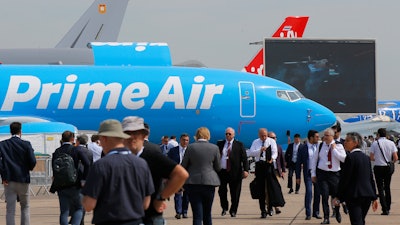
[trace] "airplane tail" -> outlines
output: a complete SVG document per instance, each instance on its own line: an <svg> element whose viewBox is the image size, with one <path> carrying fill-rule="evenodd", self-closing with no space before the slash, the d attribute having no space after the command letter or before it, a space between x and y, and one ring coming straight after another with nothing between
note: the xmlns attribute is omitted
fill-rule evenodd
<svg viewBox="0 0 400 225"><path fill-rule="evenodd" d="M95 0L94 2L86 11L61 40L56 46L56 48L87 48L90 42L115 42L117 39L128 3L129 0Z"/></svg>
<svg viewBox="0 0 400 225"><path fill-rule="evenodd" d="M307 23L309 18L308 16L290 16L285 18L285 20L272 36L272 37L287 38L293 38L302 37ZM248 65L244 67L243 71L250 73L258 74L260 75L264 75L264 52L262 47L252 60L248 64Z"/></svg>

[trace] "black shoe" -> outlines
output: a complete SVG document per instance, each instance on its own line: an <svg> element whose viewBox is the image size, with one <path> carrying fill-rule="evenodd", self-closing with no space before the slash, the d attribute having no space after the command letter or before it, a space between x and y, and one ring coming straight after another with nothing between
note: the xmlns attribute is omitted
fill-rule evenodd
<svg viewBox="0 0 400 225"><path fill-rule="evenodd" d="M341 205L343 206L343 212L346 214L348 214L348 209L346 204Z"/></svg>
<svg viewBox="0 0 400 225"><path fill-rule="evenodd" d="M311 220L311 216L306 216L305 220Z"/></svg>
<svg viewBox="0 0 400 225"><path fill-rule="evenodd" d="M268 215L271 216L273 215L273 210L271 209L272 210L268 210Z"/></svg>
<svg viewBox="0 0 400 225"><path fill-rule="evenodd" d="M182 217L184 218L188 218L187 214L185 212Z"/></svg>
<svg viewBox="0 0 400 225"><path fill-rule="evenodd" d="M276 207L275 212L276 214L280 214L281 212L281 210L277 208Z"/></svg>
<svg viewBox="0 0 400 225"><path fill-rule="evenodd" d="M334 210L336 211L335 216L338 223L341 223L341 218L342 220L341 215L339 209L341 208L337 206L337 208L336 206Z"/></svg>
<svg viewBox="0 0 400 225"><path fill-rule="evenodd" d="M181 219L181 214L176 214L175 217L177 219Z"/></svg>
<svg viewBox="0 0 400 225"><path fill-rule="evenodd" d="M288 193L289 194L293 193L293 189L290 189Z"/></svg>
<svg viewBox="0 0 400 225"><path fill-rule="evenodd" d="M230 212L231 217L236 217L236 213L234 212Z"/></svg>
<svg viewBox="0 0 400 225"><path fill-rule="evenodd" d="M221 213L221 216L225 216L227 212L227 210L223 209Z"/></svg>
<svg viewBox="0 0 400 225"><path fill-rule="evenodd" d="M295 191L295 194L299 194L299 191Z"/></svg>
<svg viewBox="0 0 400 225"><path fill-rule="evenodd" d="M262 212L261 215L260 219L261 218L266 218L267 217L267 213L266 212Z"/></svg>
<svg viewBox="0 0 400 225"><path fill-rule="evenodd" d="M316 214L314 214L313 217L317 219L322 219L322 217L320 215Z"/></svg>
<svg viewBox="0 0 400 225"><path fill-rule="evenodd" d="M329 219L325 219L319 224L330 224Z"/></svg>
<svg viewBox="0 0 400 225"><path fill-rule="evenodd" d="M384 211L380 214L383 215L389 215L389 211Z"/></svg>

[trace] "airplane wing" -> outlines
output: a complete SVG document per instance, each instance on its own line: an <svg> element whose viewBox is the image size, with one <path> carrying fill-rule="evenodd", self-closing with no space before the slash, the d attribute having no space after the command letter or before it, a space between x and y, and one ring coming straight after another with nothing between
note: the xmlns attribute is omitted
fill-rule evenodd
<svg viewBox="0 0 400 225"><path fill-rule="evenodd" d="M378 101L378 108L384 108L391 107L399 105L398 104L394 102L387 102L379 103Z"/></svg>
<svg viewBox="0 0 400 225"><path fill-rule="evenodd" d="M61 122L30 122L28 123L22 123L22 130L23 134L33 134L54 133L61 133L67 130L76 133L78 132L78 129L73 125ZM1 125L0 128L0 135L8 134L10 133L10 129L9 125Z"/></svg>
<svg viewBox="0 0 400 225"><path fill-rule="evenodd" d="M127 6L129 0L96 0L66 34L56 46L56 48L87 48L90 42L101 41L101 42L116 41L120 30Z"/></svg>
<svg viewBox="0 0 400 225"><path fill-rule="evenodd" d="M1 117L0 118L0 126L4 126L7 125L7 126L13 122L17 121L21 123L38 122L50 122L50 121L45 119L36 117L22 116L3 116Z"/></svg>

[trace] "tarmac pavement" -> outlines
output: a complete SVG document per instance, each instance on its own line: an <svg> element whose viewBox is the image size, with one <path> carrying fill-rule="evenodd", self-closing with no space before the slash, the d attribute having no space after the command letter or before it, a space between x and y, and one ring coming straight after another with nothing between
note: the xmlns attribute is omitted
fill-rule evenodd
<svg viewBox="0 0 400 225"><path fill-rule="evenodd" d="M305 220L305 212L303 206L305 189L302 182L299 194L288 194L287 183L286 177L281 183L286 203L284 207L280 208L282 213L277 215L269 216L265 219L260 219L260 212L258 206L258 201L251 199L249 191L249 183L255 176L251 174L248 178L243 181L242 192L237 216L233 218L228 214L221 217L221 210L217 188L216 190L212 212L213 222L214 225L244 225L242 224L251 225L266 224L283 225L319 224L322 220L313 218L310 220ZM31 224L36 225L59 224L59 208L57 195L52 194L48 195L42 188L37 195L31 197L30 208L31 206ZM396 171L392 178L391 191L392 189L392 204L391 211L389 216L384 216L380 215L381 211L380 205L375 213L370 209L366 219L366 224L396 225L400 224L400 209L399 205L400 199L400 169L399 164L396 164ZM168 224L185 225L192 224L191 210L189 206L188 219L176 219L174 209L173 196L171 196L171 201L167 201L168 207L164 215ZM5 209L6 205L3 198L0 202L0 224L5 224ZM342 225L349 225L350 223L348 215L345 215L341 208L342 220ZM87 213L85 219L85 224L91 224L92 213ZM20 224L20 209L18 204L17 207L16 224ZM39 187L33 185L32 189L35 194L39 191ZM334 218L330 218L330 224L338 224ZM322 216L322 205L320 209Z"/></svg>

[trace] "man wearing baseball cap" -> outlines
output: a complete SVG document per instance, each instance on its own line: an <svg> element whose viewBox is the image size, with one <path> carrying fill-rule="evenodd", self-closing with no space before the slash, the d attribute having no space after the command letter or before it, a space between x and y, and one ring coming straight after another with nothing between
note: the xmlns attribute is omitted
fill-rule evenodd
<svg viewBox="0 0 400 225"><path fill-rule="evenodd" d="M118 120L109 119L102 122L98 132L105 156L94 163L86 180L86 183L82 191L83 197L83 205L86 211L90 211L94 209L92 223L104 225L110 224L129 225L137 225L142 224L142 219L145 215L144 210L148 208L150 203L150 196L154 191L154 187L148 165L144 160L132 154L130 150L124 147L124 140L131 137L123 132L121 124Z"/></svg>
<svg viewBox="0 0 400 225"><path fill-rule="evenodd" d="M161 153L157 145L144 144L146 135L150 132L145 127L143 118L134 116L128 116L123 119L122 123L123 131L130 136L129 138L124 140L125 146L130 149L132 153L147 161L150 168L155 190L151 197L150 207L145 212L145 216L143 220L145 225L161 225L165 224L162 214L166 207L165 200L181 189L184 183L189 176L186 170L181 166ZM168 179L168 182L163 182L163 179Z"/></svg>

